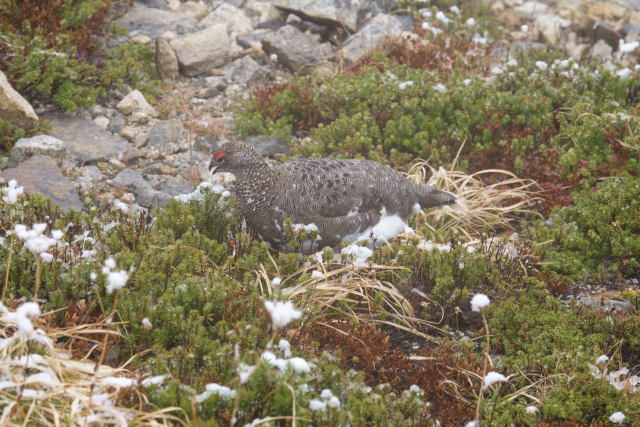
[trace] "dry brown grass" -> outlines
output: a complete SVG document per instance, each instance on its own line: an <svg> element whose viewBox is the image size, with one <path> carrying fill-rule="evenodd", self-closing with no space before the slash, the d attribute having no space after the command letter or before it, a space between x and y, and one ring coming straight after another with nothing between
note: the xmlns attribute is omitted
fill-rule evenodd
<svg viewBox="0 0 640 427"><path fill-rule="evenodd" d="M511 172L497 169L484 170L469 174L457 170L435 169L424 161L419 161L410 170L408 176L412 181L422 184L426 183L436 188L449 191L459 196L458 203L424 211L419 216L419 222L432 231L452 230L470 239L474 239L487 230L495 231L512 229L513 220L526 214L538 215L532 208L537 198L536 194L538 189L535 180L521 179ZM485 184L484 176L489 176L494 180L498 177L503 177L492 184Z"/></svg>
<svg viewBox="0 0 640 427"><path fill-rule="evenodd" d="M115 368L88 358L99 347L103 337L120 335L106 322L80 325L69 328L53 328L39 323L40 330L30 336L19 334L14 314L3 306L0 312L0 390L0 405L3 409L0 419L0 425L68 426L134 425L163 426L182 424L182 420L175 415L181 409L169 407L153 411L136 376L125 366ZM73 351L60 348L58 342L89 342L91 350L83 358L73 358Z"/></svg>
<svg viewBox="0 0 640 427"><path fill-rule="evenodd" d="M304 267L288 276L282 278L282 282L278 287L274 286L264 266L256 272L256 285L264 296L291 299L297 307L310 307L314 322L321 318L336 317L347 319L356 319L376 324L385 324L415 334L424 338L430 338L425 331L429 328L435 328L434 324L417 318L413 306L393 284L376 278L376 271L391 271L403 269L405 267L376 265L362 266L345 265L334 263L323 263ZM315 269L323 273L321 277L313 278L310 273Z"/></svg>

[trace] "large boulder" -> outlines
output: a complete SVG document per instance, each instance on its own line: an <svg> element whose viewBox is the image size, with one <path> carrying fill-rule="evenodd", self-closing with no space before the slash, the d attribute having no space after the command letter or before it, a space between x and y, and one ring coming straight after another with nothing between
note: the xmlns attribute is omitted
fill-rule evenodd
<svg viewBox="0 0 640 427"><path fill-rule="evenodd" d="M35 154L40 154L59 159L65 156L66 150L64 142L57 138L49 135L37 135L32 137L19 139L14 145L12 149L8 160L6 164L7 167L14 167Z"/></svg>
<svg viewBox="0 0 640 427"><path fill-rule="evenodd" d="M146 6L136 1L124 16L116 21L117 25L124 27L130 31L137 31L138 33L146 35L153 39L159 37L167 31L181 32L178 29L188 27L194 27L196 23L196 19L188 13L160 9Z"/></svg>
<svg viewBox="0 0 640 427"><path fill-rule="evenodd" d="M206 16L198 23L198 28L205 29L218 24L225 24L229 35L234 39L239 35L251 32L253 28L251 20L244 12L244 11L226 3L221 3L218 7Z"/></svg>
<svg viewBox="0 0 640 427"><path fill-rule="evenodd" d="M372 50L381 47L387 37L400 35L404 29L402 22L394 16L386 14L381 14L376 16L364 25L362 29L348 38L344 43L341 52L343 57L347 63L352 63L363 57Z"/></svg>
<svg viewBox="0 0 640 427"><path fill-rule="evenodd" d="M152 125L148 132L147 146L154 148L163 153L170 153L185 148L189 135L189 131L185 128L180 120L174 119L162 120L158 121Z"/></svg>
<svg viewBox="0 0 640 427"><path fill-rule="evenodd" d="M334 27L344 27L353 32L357 29L359 5L351 0L273 0L275 6L288 12L294 13L304 18L324 25L328 25Z"/></svg>
<svg viewBox="0 0 640 427"><path fill-rule="evenodd" d="M141 113L150 116L157 116L158 114L154 107L150 105L142 93L137 89L130 92L118 103L116 108L122 113L125 114Z"/></svg>
<svg viewBox="0 0 640 427"><path fill-rule="evenodd" d="M176 80L179 76L179 65L176 53L169 43L169 41L161 37L156 39L155 44L155 56L156 68L162 79Z"/></svg>
<svg viewBox="0 0 640 427"><path fill-rule="evenodd" d="M241 50L231 38L228 33L226 24L216 24L206 29L177 38L170 42L171 46L176 52L181 69L183 73L189 76L193 76L205 74L209 74L211 69L220 67L230 61L234 53Z"/></svg>
<svg viewBox="0 0 640 427"><path fill-rule="evenodd" d="M4 120L9 121L21 127L32 128L38 123L39 119L31 105L10 85L4 73L0 70L0 120Z"/></svg>
<svg viewBox="0 0 640 427"><path fill-rule="evenodd" d="M1 175L7 180L15 179L18 183L28 193L38 193L49 198L63 209L73 208L79 210L83 207L75 185L68 177L64 175L62 170L58 167L57 160L51 157L39 154L36 154L18 165L14 168L9 168L3 171Z"/></svg>
<svg viewBox="0 0 640 427"><path fill-rule="evenodd" d="M303 69L306 65L314 64L324 59L333 53L331 46L327 43L321 43L319 37L308 33L304 33L297 28L291 25L287 25L282 27L277 31L265 37L262 41L263 50L269 54L275 54L279 63L295 72L305 71Z"/></svg>
<svg viewBox="0 0 640 427"><path fill-rule="evenodd" d="M129 146L128 142L120 136L111 134L98 126L91 120L58 113L43 114L43 120L48 120L51 126L49 134L63 141L69 158L77 163L84 164L90 164L115 158L119 158L122 154Z"/></svg>
<svg viewBox="0 0 640 427"><path fill-rule="evenodd" d="M239 84L250 84L264 79L268 73L266 69L249 56L244 56L224 66L220 71L231 80Z"/></svg>

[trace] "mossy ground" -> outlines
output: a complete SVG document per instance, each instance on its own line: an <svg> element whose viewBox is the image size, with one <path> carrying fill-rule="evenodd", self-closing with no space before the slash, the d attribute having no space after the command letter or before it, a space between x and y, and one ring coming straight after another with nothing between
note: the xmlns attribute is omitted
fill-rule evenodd
<svg viewBox="0 0 640 427"><path fill-rule="evenodd" d="M40 298L54 325L67 327L111 318L123 337L108 339L98 351L87 343L63 342L78 354L108 355L107 362L117 367L125 363L142 375L168 375L164 384L146 387L147 409L179 407L176 416L193 425L246 424L258 419L269 425L329 425L403 425L462 424L479 417L482 425L602 425L613 412L622 411L630 425L640 422L640 399L632 388L618 389L592 372L598 356L608 354L607 370L636 369L640 339L638 312L623 314L601 313L565 300L562 295L579 283L599 284L614 292L624 291L640 273L640 170L638 150L637 78L624 78L596 64L564 60L561 51L543 51L501 59L488 55L497 45L474 42L475 31L458 18L448 32L435 35L418 30L418 39L393 42L339 75L292 78L287 84L257 86L236 117L240 135L260 133L288 139L296 156L368 157L407 171L416 158L428 159L433 166L453 164L467 173L497 167L537 181L542 188L535 212L512 219L510 231L501 226L471 231L480 242L470 251L465 234L429 230L418 221L412 224L418 233L450 245L451 250L425 249L418 238L402 238L376 249L371 259L379 268L352 268L330 263L318 265L309 256L272 252L245 228L232 202L214 194L186 203L173 202L149 215L133 216L123 212L89 209L84 213L61 212L40 197L24 197L15 205L1 203L0 220L4 241L0 249L0 275L3 279L3 302L13 307L32 299L37 275L41 279ZM17 224L42 223L66 233L51 262L38 264L12 231ZM304 316L284 330L273 331L263 300L293 295ZM103 263L110 257L130 276L125 288L107 294ZM469 298L475 293L486 293L493 302L480 314L469 310ZM338 302L327 298L327 291L356 282L363 284ZM487 371L499 371L509 379L483 391L482 380ZM226 386L236 393L200 395L211 382ZM298 356L311 363L305 369L286 361ZM495 238L518 232L518 245ZM401 306L386 289L395 289L404 299ZM627 290L624 297L637 304L637 292ZM310 278L312 269L322 270L323 278ZM411 311L411 319L396 311L399 306ZM276 276L284 279L279 289L270 282ZM279 342L286 337L292 349ZM498 176L487 175L487 185ZM114 59L115 69L125 65Z"/></svg>

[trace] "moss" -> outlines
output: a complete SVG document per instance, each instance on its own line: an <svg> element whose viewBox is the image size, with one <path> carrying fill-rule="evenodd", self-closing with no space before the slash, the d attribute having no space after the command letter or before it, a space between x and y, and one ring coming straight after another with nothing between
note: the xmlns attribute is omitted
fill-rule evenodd
<svg viewBox="0 0 640 427"><path fill-rule="evenodd" d="M612 414L624 408L625 421L631 425L637 422L635 414L639 406L629 393L619 391L605 381L597 379L588 374L579 374L571 378L564 377L555 383L538 403L529 402L525 399L518 399L511 402L505 402L495 407L489 404L485 408L485 414L492 414L494 425L536 425L540 423L548 424L579 425L593 425L607 422ZM531 404L539 409L534 415L526 413L525 408Z"/></svg>
<svg viewBox="0 0 640 427"><path fill-rule="evenodd" d="M635 412L640 404L628 391L616 389L604 379L594 377L591 371L597 357L602 354L609 354L622 342L625 348L621 353L623 365L636 363L635 353L640 335L637 330L635 316L608 318L584 307L568 307L558 300L542 292L524 292L519 298L503 302L489 309L489 322L493 344L503 355L499 360L500 368L504 371L518 374L508 381L515 388L526 387L529 378L540 378L540 405L523 398L501 403L494 408L489 402L484 410L485 415L495 410L494 419L498 424L505 423L530 424L536 421L549 423L568 422L588 425L595 422L605 422L611 414L623 408L626 415ZM526 414L523 408L531 404L540 407L537 414Z"/></svg>
<svg viewBox="0 0 640 427"><path fill-rule="evenodd" d="M529 374L552 375L560 372L569 374L586 371L588 363L592 363L602 352L600 344L604 342L604 335L592 330L584 330L579 325L580 319L576 312L565 306L558 300L543 293L525 293L522 297L503 302L489 311L489 326L497 346L505 355L504 365L510 372L521 371Z"/></svg>
<svg viewBox="0 0 640 427"><path fill-rule="evenodd" d="M531 232L531 238L538 243L537 251L548 272L574 279L592 278L599 280L611 273L619 272L625 275L637 274L640 263L638 256L640 252L640 219L637 214L640 207L640 178L625 174L618 177L607 179L598 184L595 190L587 188L575 194L573 206L557 208L550 217L548 226L540 223Z"/></svg>
<svg viewBox="0 0 640 427"><path fill-rule="evenodd" d="M467 309L472 294L482 292L499 299L512 293L516 289L530 287L534 288L542 286L534 280L526 277L526 270L522 268L528 261L519 255L514 256L510 254L509 240L498 240L492 241L484 239L472 248L453 242L452 250L420 249L414 244L403 245L394 251L383 249L377 251L379 258L375 261L381 264L406 266L407 270L402 274L389 278L408 291L414 289L429 296L435 304L432 312L424 313L432 320L440 319L443 314L445 321L458 327L466 322L459 315L459 308Z"/></svg>

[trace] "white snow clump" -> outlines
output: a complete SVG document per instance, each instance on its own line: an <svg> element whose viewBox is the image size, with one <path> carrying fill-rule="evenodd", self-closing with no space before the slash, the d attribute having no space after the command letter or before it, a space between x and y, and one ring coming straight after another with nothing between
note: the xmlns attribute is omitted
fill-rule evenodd
<svg viewBox="0 0 640 427"><path fill-rule="evenodd" d="M302 314L300 311L295 309L291 301L281 302L283 301L264 301L265 307L271 316L272 324L272 329L278 329L286 326L292 321L300 318Z"/></svg>

